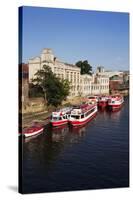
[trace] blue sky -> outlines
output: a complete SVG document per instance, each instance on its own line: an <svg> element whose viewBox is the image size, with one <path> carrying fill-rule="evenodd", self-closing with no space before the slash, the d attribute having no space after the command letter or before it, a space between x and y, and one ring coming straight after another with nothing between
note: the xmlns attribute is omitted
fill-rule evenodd
<svg viewBox="0 0 133 200"><path fill-rule="evenodd" d="M55 55L62 61L74 64L76 62L80 60L87 60L92 66L95 71L97 66L102 65L107 69L118 70L127 70L129 67L129 14L127 13L110 12L92 11L79 10L63 9L45 8L37 7L24 7L23 10L23 62L27 62L29 58L39 56L43 48L52 48Z"/></svg>

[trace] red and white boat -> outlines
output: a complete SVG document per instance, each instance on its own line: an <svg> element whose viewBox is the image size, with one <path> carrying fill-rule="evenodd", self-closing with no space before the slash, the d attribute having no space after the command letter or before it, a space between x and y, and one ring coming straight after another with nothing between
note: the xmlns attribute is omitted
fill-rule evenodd
<svg viewBox="0 0 133 200"><path fill-rule="evenodd" d="M29 137L42 133L44 129L41 125L41 127L39 126L35 126L27 128L21 132L23 133L19 135L21 135L27 137Z"/></svg>
<svg viewBox="0 0 133 200"><path fill-rule="evenodd" d="M52 112L51 122L52 126L55 126L53 127L63 125L68 123L68 118L70 114L70 111L73 109L69 107L67 107L63 109L58 110L60 111Z"/></svg>
<svg viewBox="0 0 133 200"><path fill-rule="evenodd" d="M108 98L110 97L104 96L100 96L98 102L98 107L102 109L108 106Z"/></svg>
<svg viewBox="0 0 133 200"><path fill-rule="evenodd" d="M89 96L88 95L87 100L89 104L94 104L98 103L98 98L100 97L96 96Z"/></svg>
<svg viewBox="0 0 133 200"><path fill-rule="evenodd" d="M120 109L124 101L124 100L123 96L119 95L115 95L111 96L108 100L108 105L109 109L113 110L112 111Z"/></svg>
<svg viewBox="0 0 133 200"><path fill-rule="evenodd" d="M97 111L97 106L95 103L94 105L90 104L84 104L80 105L74 108L73 109L71 112L70 116L69 121L71 125L76 126L82 125L90 121L96 114L98 110Z"/></svg>

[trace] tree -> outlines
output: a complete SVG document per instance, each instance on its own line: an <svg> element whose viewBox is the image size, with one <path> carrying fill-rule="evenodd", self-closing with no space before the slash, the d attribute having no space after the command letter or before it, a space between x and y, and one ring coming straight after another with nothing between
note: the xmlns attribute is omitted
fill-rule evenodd
<svg viewBox="0 0 133 200"><path fill-rule="evenodd" d="M38 85L36 85L32 83L30 83L29 86L29 96L30 98L35 97L43 97L42 88Z"/></svg>
<svg viewBox="0 0 133 200"><path fill-rule="evenodd" d="M56 77L56 76L52 71L50 67L46 65L44 65L42 69L37 71L36 75L35 73L35 77L32 81L36 86L37 87L41 88L41 92L48 106L49 105L57 106L61 104L63 100L65 100L69 93L70 88L69 83L67 80L62 80Z"/></svg>
<svg viewBox="0 0 133 200"><path fill-rule="evenodd" d="M80 68L81 70L81 74L87 74L92 75L92 66L87 62L89 61L86 60L82 61L78 61L76 64L76 66Z"/></svg>

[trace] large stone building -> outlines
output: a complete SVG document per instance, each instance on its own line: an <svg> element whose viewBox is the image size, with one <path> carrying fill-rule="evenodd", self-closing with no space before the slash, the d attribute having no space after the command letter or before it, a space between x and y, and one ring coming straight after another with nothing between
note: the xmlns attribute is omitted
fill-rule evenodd
<svg viewBox="0 0 133 200"><path fill-rule="evenodd" d="M53 53L51 49L44 49L41 54L40 57L36 57L34 58L29 60L28 65L29 63L29 82L33 77L34 79L34 74L35 74L37 70L41 69L44 66L42 65L47 65L51 67L52 72L56 74L56 76L62 79L68 79L71 83L71 91L70 96L78 96L79 89L80 83L80 69L74 65L70 64L64 63L60 61L55 57L54 57Z"/></svg>
<svg viewBox="0 0 133 200"><path fill-rule="evenodd" d="M108 94L109 92L109 76L105 74L103 68L102 69L102 73L100 72L101 68L98 68L97 72L91 76L86 74L85 75L81 75L80 72L80 68L74 65L62 62L55 57L52 51L53 50L46 48L48 49L44 49L41 54L40 57L37 57L30 59L28 63L29 67L29 81L31 81L31 79L35 77L35 72L36 74L37 70L42 69L43 65L47 65L50 67L51 67L52 72L56 74L56 76L62 79L68 79L71 84L71 88L70 95L71 97L76 96L82 95L83 96L95 94Z"/></svg>

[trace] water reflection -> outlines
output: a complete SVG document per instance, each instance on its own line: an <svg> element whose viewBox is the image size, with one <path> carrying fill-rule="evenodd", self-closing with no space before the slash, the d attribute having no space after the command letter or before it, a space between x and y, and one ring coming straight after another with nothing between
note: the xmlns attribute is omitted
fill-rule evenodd
<svg viewBox="0 0 133 200"><path fill-rule="evenodd" d="M85 137L87 133L86 128L87 128L87 124L81 127L72 127L68 125L66 125L56 128L49 127L45 129L44 133L33 138L25 138L23 142L25 155L24 155L29 161L29 159L34 160L34 166L36 161L40 163L40 162L44 161L45 165L49 165L51 163L55 160L56 160L60 153L64 150L65 146L70 145L74 145L78 143Z"/></svg>
<svg viewBox="0 0 133 200"><path fill-rule="evenodd" d="M78 127L73 127L68 125L62 126L58 128L52 128L52 141L55 142L60 142L71 143L75 143L79 142L80 138L84 137L86 133L86 131L87 123L86 125Z"/></svg>
<svg viewBox="0 0 133 200"><path fill-rule="evenodd" d="M60 142L65 140L65 138L67 135L69 131L69 129L68 125L64 125L64 126L53 128L52 129L52 141L55 142Z"/></svg>
<svg viewBox="0 0 133 200"><path fill-rule="evenodd" d="M120 109L116 111L111 113L110 115L113 120L115 120L119 121L120 119L120 117L122 110Z"/></svg>
<svg viewBox="0 0 133 200"><path fill-rule="evenodd" d="M29 137L25 137L25 139L24 137L25 143L30 142L30 141L35 139L36 138L40 135L42 134L42 132L40 133Z"/></svg>

